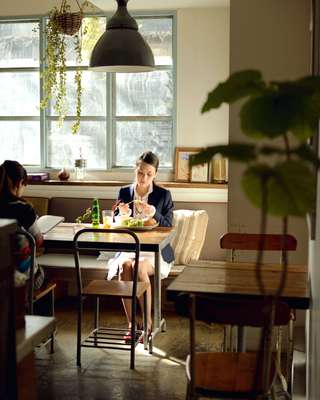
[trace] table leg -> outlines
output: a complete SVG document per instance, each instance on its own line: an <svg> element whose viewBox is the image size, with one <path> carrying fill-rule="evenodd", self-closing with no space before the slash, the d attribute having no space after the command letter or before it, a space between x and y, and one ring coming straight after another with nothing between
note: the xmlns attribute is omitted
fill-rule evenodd
<svg viewBox="0 0 320 400"><path fill-rule="evenodd" d="M156 330L160 328L161 318L161 288L160 267L160 256L159 252L155 252L155 264L154 285L154 319L153 323L154 325L154 329Z"/></svg>

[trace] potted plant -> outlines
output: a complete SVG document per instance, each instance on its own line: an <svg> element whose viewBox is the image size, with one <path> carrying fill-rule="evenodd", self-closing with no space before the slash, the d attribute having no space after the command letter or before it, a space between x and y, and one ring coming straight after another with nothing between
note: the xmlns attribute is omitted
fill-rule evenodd
<svg viewBox="0 0 320 400"><path fill-rule="evenodd" d="M41 109L47 107L51 99L55 96L54 110L58 116L60 125L64 122L66 111L66 36L72 36L74 41L74 49L76 56L77 67L74 80L76 85L76 119L72 127L72 132L77 133L80 127L81 105L82 86L81 82L82 74L80 67L82 59L81 48L81 35L85 33L81 29L84 7L88 5L87 0L81 5L76 1L79 8L79 12L70 12L70 6L66 0L62 0L60 8L55 7L50 11L47 24L45 30L47 41L44 60L45 68L42 76L44 96L40 104Z"/></svg>
<svg viewBox="0 0 320 400"><path fill-rule="evenodd" d="M287 266L287 259L285 251L282 274L276 293L266 293L261 272L264 243L268 214L282 218L282 233L287 234L289 216L304 217L314 210L316 194L316 172L320 165L320 161L307 142L317 130L320 113L320 76L308 76L292 81L276 81L266 82L258 70L244 70L233 74L225 81L212 90L202 108L202 113L218 108L224 103L231 104L239 100L244 100L240 109L241 128L247 140L243 142L208 147L196 155L192 156L190 161L191 165L201 164L210 161L215 155L219 154L233 161L246 164L246 168L242 176L242 186L247 197L252 204L261 209L260 229L261 239L256 264L256 277L261 292L265 295L266 307L262 311L266 316L266 324L263 330L260 347L260 358L263 351L263 344L265 339L269 337L273 325L275 305L285 286ZM271 350L267 362L264 366L267 373L263 376L268 379L269 374Z"/></svg>

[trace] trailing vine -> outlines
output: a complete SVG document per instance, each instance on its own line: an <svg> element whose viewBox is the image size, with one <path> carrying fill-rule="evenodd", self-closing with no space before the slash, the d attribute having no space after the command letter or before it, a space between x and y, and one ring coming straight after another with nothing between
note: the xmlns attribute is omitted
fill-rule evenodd
<svg viewBox="0 0 320 400"><path fill-rule="evenodd" d="M61 23L61 17L70 18L75 16L80 24L80 28L73 34L72 32L74 46L74 50L76 55L76 70L74 80L76 87L76 114L75 121L71 128L73 134L76 134L80 128L82 87L82 72L81 68L82 56L82 35L86 33L86 29L82 30L81 27L83 7L88 5L87 1L80 7L79 3L80 12L76 13L70 13L70 4L63 0L59 10L56 6L50 11L45 31L47 42L44 59L45 68L41 76L42 80L44 96L40 103L40 108L45 108L49 106L51 100L55 98L53 108L58 117L59 126L61 127L64 121L67 111L67 106L66 97L67 93L66 82L66 34L71 34L64 32Z"/></svg>

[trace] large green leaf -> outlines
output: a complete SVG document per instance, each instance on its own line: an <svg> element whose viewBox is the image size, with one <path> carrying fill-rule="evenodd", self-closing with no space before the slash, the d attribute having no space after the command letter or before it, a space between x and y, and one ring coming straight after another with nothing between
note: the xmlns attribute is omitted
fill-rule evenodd
<svg viewBox="0 0 320 400"><path fill-rule="evenodd" d="M317 127L320 114L320 93L318 92L310 96L300 96L300 106L298 111L295 115L293 119L292 124L290 128L291 131L299 140L304 141L309 138L313 136Z"/></svg>
<svg viewBox="0 0 320 400"><path fill-rule="evenodd" d="M254 95L262 92L265 87L265 83L262 81L262 77L260 72L256 70L245 70L243 71L237 72L231 75L225 82L221 83L214 89L209 93L206 101L202 108L202 113L206 112L212 109L218 108L224 103L230 104L242 98L250 95Z"/></svg>
<svg viewBox="0 0 320 400"><path fill-rule="evenodd" d="M245 192L252 204L260 208L262 204L262 183L264 179L267 183L267 212L272 215L279 216L304 216L314 208L315 200L315 177L309 168L302 161L293 161L289 160L279 164L273 168L260 164L248 168L245 172L242 179L242 184Z"/></svg>
<svg viewBox="0 0 320 400"><path fill-rule="evenodd" d="M297 97L269 92L267 95L261 96L249 99L243 106L240 113L241 123L241 127L243 131L247 136L255 138L267 137L268 138L274 138L284 134L290 129L300 110L300 101Z"/></svg>
<svg viewBox="0 0 320 400"><path fill-rule="evenodd" d="M191 156L190 159L190 164L193 165L202 164L210 161L214 156L218 154L231 160L236 161L243 162L247 163L256 159L256 149L255 145L251 144L237 143L233 143L228 145L220 145L208 147L204 149L198 153Z"/></svg>

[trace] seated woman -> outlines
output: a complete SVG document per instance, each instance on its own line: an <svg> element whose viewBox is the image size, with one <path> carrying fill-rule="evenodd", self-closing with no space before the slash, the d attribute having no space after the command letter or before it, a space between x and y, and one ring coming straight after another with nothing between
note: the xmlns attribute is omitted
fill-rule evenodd
<svg viewBox="0 0 320 400"><path fill-rule="evenodd" d="M120 214L125 215L131 214L133 217L148 218L148 224L152 225L157 223L161 226L166 227L171 227L173 219L173 204L170 191L158 186L154 182L159 164L159 159L153 152L147 151L142 154L136 162L135 175L134 183L128 186L121 188L118 197L119 204L118 207ZM109 270L108 279L111 279L116 273L119 267L119 279L126 281L132 280L134 264L134 259L132 254L128 253L119 253L117 257L109 261ZM150 278L154 273L154 253L141 252L138 275L139 280L150 283ZM169 244L161 251L160 268L161 278L166 278L170 271L174 258L173 250ZM151 285L147 292L147 330L150 334L152 329L151 306ZM129 327L131 327L131 304L130 300L122 299L127 318ZM124 338L130 341L130 330ZM139 301L143 310L143 300L141 297Z"/></svg>
<svg viewBox="0 0 320 400"><path fill-rule="evenodd" d="M21 229L29 232L35 238L37 247L41 245L43 241L42 235L37 225L37 216L33 207L29 204L21 197L27 182L27 173L24 167L16 161L6 160L0 167L0 218L16 219L18 224ZM29 277L30 263L31 260L29 244L24 235L17 235L19 256L17 262L19 271L25 274ZM44 281L44 274L42 268L35 265L34 276L34 286L36 289L40 288Z"/></svg>

